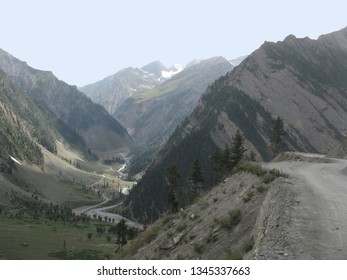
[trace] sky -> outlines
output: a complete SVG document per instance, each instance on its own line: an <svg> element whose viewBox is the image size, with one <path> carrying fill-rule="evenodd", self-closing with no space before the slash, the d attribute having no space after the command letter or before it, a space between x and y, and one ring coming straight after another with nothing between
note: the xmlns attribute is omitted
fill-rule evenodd
<svg viewBox="0 0 347 280"><path fill-rule="evenodd" d="M223 56L230 59L249 54L258 48L266 41L276 42L284 39L287 35L292 34L300 38L307 36L315 40L319 35L339 30L347 26L347 0L313 1L293 0L289 1L273 0L252 1L248 0L169 0L49 0L0 0L0 47L36 69L52 71L58 78L72 85L82 86L102 79L126 67L141 67L153 61L159 60L168 67L174 64L185 65L194 59L205 59L215 56Z"/></svg>

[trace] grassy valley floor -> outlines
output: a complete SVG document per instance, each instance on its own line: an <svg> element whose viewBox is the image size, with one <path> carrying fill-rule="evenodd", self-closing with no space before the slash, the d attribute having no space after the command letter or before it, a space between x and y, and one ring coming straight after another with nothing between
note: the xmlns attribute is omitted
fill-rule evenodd
<svg viewBox="0 0 347 280"><path fill-rule="evenodd" d="M80 224L76 225L62 222L53 222L42 219L34 220L29 217L19 219L3 214L0 214L0 259L21 260L35 260L58 259L106 259L111 257L117 247L114 235L108 242L106 234L97 234L96 229L97 223ZM88 239L88 233L92 233L92 237Z"/></svg>

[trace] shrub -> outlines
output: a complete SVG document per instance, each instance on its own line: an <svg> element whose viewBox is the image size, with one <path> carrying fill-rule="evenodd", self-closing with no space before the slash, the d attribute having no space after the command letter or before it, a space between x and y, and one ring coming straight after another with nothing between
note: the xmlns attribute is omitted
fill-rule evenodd
<svg viewBox="0 0 347 280"><path fill-rule="evenodd" d="M204 248L203 244L198 243L194 243L193 246L194 251L198 253L202 253Z"/></svg>
<svg viewBox="0 0 347 280"><path fill-rule="evenodd" d="M273 162L290 161L300 161L301 159L300 155L294 154L296 153L285 152L283 153L281 153L272 160Z"/></svg>
<svg viewBox="0 0 347 280"><path fill-rule="evenodd" d="M236 167L235 168L235 172L238 172L243 171L251 173L260 177L263 176L266 171L267 170L263 169L261 165L256 163L254 163L247 161L240 161Z"/></svg>
<svg viewBox="0 0 347 280"><path fill-rule="evenodd" d="M206 242L209 244L210 243L214 243L218 241L218 237L216 235L212 234L210 234L207 238Z"/></svg>
<svg viewBox="0 0 347 280"><path fill-rule="evenodd" d="M264 184L268 184L275 180L277 177L277 176L268 171L268 172L265 173L262 177L262 181Z"/></svg>
<svg viewBox="0 0 347 280"><path fill-rule="evenodd" d="M282 171L278 169L270 169L270 170L269 172L275 176L278 177L282 177L287 178L288 176L288 174L286 174Z"/></svg>
<svg viewBox="0 0 347 280"><path fill-rule="evenodd" d="M251 239L247 240L243 243L241 248L243 253L247 253L251 251L253 248L255 243L252 237Z"/></svg>
<svg viewBox="0 0 347 280"><path fill-rule="evenodd" d="M186 219L185 218L187 217L188 213L185 211L181 211L180 213L182 218Z"/></svg>
<svg viewBox="0 0 347 280"><path fill-rule="evenodd" d="M201 198L200 198L197 203L200 207L200 210L206 210L204 209L208 208L209 205L208 202Z"/></svg>
<svg viewBox="0 0 347 280"><path fill-rule="evenodd" d="M96 228L97 233L102 234L105 232L105 226L101 225L97 225Z"/></svg>
<svg viewBox="0 0 347 280"><path fill-rule="evenodd" d="M192 240L196 237L196 234L195 233L191 233L189 236L189 239Z"/></svg>
<svg viewBox="0 0 347 280"><path fill-rule="evenodd" d="M263 184L259 184L256 186L256 190L260 193L263 193L265 189Z"/></svg>
<svg viewBox="0 0 347 280"><path fill-rule="evenodd" d="M253 192L251 191L249 191L245 194L244 194L242 198L245 203L248 203L251 199L253 195Z"/></svg>
<svg viewBox="0 0 347 280"><path fill-rule="evenodd" d="M228 212L228 216L224 218L220 219L220 223L222 227L227 229L231 229L239 223L241 219L241 211L238 209L233 209Z"/></svg>
<svg viewBox="0 0 347 280"><path fill-rule="evenodd" d="M122 259L126 259L135 254L141 248L145 245L149 244L150 243L157 238L160 228L159 224L155 224L150 227L144 231L139 234L139 236L126 246L124 247L117 257L118 258Z"/></svg>
<svg viewBox="0 0 347 280"><path fill-rule="evenodd" d="M235 168L234 172L238 172L242 171L251 173L259 177L262 177L262 182L266 184L270 183L275 179L279 177L283 177L287 179L288 175L277 169L268 169L264 168L259 164L247 161L241 161Z"/></svg>
<svg viewBox="0 0 347 280"><path fill-rule="evenodd" d="M176 229L178 232L182 232L185 228L186 230L187 224L186 223L182 223L178 225Z"/></svg>
<svg viewBox="0 0 347 280"><path fill-rule="evenodd" d="M92 233L88 233L87 235L88 239L91 239L93 234Z"/></svg>
<svg viewBox="0 0 347 280"><path fill-rule="evenodd" d="M231 249L229 250L228 250L225 254L223 258L225 260L242 260L243 258L242 254L239 250Z"/></svg>

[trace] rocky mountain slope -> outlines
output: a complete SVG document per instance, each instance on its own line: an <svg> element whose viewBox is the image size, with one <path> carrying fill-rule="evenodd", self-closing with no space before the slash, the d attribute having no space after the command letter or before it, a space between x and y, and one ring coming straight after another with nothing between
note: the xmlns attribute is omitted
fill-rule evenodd
<svg viewBox="0 0 347 280"><path fill-rule="evenodd" d="M144 66L140 69L131 67L124 69L98 82L82 87L81 90L83 92L95 102L105 107L110 114L114 114L124 101L133 96L136 96L153 88L163 82L169 79L182 70L182 66L175 65L169 69L164 66L161 62L156 61Z"/></svg>
<svg viewBox="0 0 347 280"><path fill-rule="evenodd" d="M238 128L246 138L246 145L248 152L253 151L258 159L269 159L271 155L268 147L273 117L281 116L284 120L286 133L286 145L288 149L324 153L337 145L342 137L342 132L346 131L347 107L347 39L347 28L340 31L322 36L317 41L308 38L298 39L289 35L283 42L273 43L266 42L232 71L218 80L205 92L191 116L183 122L171 137L139 183L132 191L127 202L126 214L139 218L144 213L149 214L154 211L158 215L167 209L167 192L165 188L165 167L175 163L181 176L178 181L179 188L176 193L181 206L187 204L185 198L190 190L187 183L193 160L200 159L202 172L205 176L205 187L211 184L212 176L208 162L210 157L217 148L222 149L231 144L232 137Z"/></svg>
<svg viewBox="0 0 347 280"><path fill-rule="evenodd" d="M291 35L282 42L276 43L266 43L245 60L228 79L227 83L242 91L261 104L268 111L277 116L282 116L285 120L288 132L292 134L306 142L305 146L307 150L325 153L338 144L343 132L346 128L346 97L347 83L345 78L347 73L347 28L340 31L319 37L317 41L308 38L298 39Z"/></svg>
<svg viewBox="0 0 347 280"><path fill-rule="evenodd" d="M263 232L263 228L268 226L267 222L274 222L268 216L269 207L268 202L285 194L290 182L286 178L274 176L271 180L266 179L270 173L258 165L248 163L244 163L244 169L230 176L211 190L196 198L192 204L175 214L165 214L145 231L135 240L129 243L121 254L120 258L141 259L241 259L253 249L258 236ZM250 173L251 169L265 172L260 176ZM277 210L273 213L275 218L282 212ZM277 222L283 222L281 217Z"/></svg>
<svg viewBox="0 0 347 280"><path fill-rule="evenodd" d="M15 84L44 112L50 115L55 122L55 127L63 137L71 143L89 150L102 155L104 153L116 153L120 151L128 150L131 145L131 140L125 129L113 118L109 114L102 106L95 104L75 87L58 80L51 72L42 71L31 68L26 63L19 60L2 50L0 50L0 67L6 74L9 79Z"/></svg>

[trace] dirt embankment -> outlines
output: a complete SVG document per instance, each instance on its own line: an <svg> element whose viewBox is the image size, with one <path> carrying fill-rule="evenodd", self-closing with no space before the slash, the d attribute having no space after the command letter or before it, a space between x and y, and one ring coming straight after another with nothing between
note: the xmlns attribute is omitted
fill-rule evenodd
<svg viewBox="0 0 347 280"><path fill-rule="evenodd" d="M267 196L260 210L255 227L254 232L255 244L253 250L245 257L248 259L296 259L298 251L295 245L295 237L292 232L293 223L291 214L292 210L299 201L296 199L296 195L293 189L294 184L291 179L278 178L269 191Z"/></svg>

